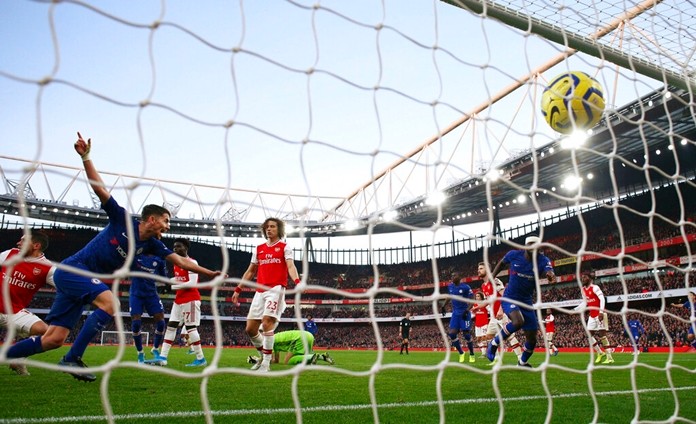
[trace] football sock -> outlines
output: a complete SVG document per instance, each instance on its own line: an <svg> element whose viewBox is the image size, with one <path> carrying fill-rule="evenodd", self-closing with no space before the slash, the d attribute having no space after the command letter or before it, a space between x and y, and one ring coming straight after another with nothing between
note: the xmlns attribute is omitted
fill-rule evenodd
<svg viewBox="0 0 696 424"><path fill-rule="evenodd" d="M166 358L168 357L168 354L174 342L176 335L177 327L167 326L162 345L160 356Z"/></svg>
<svg viewBox="0 0 696 424"><path fill-rule="evenodd" d="M524 364L527 363L528 359L531 357L534 352L535 345L531 344L532 343L525 342L524 345L524 349L520 358L520 362Z"/></svg>
<svg viewBox="0 0 696 424"><path fill-rule="evenodd" d="M156 328L154 336L153 345L154 349L159 349L161 346L163 342L166 325L166 324L163 318L162 320L156 322Z"/></svg>
<svg viewBox="0 0 696 424"><path fill-rule="evenodd" d="M106 325L112 321L112 316L98 307L87 319L77 336L71 348L65 356L65 360L69 362L73 362L78 358L82 357L88 345L94 338L94 337L104 329Z"/></svg>
<svg viewBox="0 0 696 424"><path fill-rule="evenodd" d="M142 344L142 337L141 330L142 320L133 320L131 324L132 329L132 333L134 342L137 352L142 352L143 349Z"/></svg>
<svg viewBox="0 0 696 424"><path fill-rule="evenodd" d="M263 341L262 346L263 362L270 365L273 350L274 340L274 331L272 330L263 332Z"/></svg>
<svg viewBox="0 0 696 424"><path fill-rule="evenodd" d="M250 338L251 341L253 345L257 350L260 353L262 353L263 340L263 336L260 332L255 335L255 336Z"/></svg>
<svg viewBox="0 0 696 424"><path fill-rule="evenodd" d="M464 353L460 342L457 334L449 334L452 346L455 347L459 354L463 354Z"/></svg>
<svg viewBox="0 0 696 424"><path fill-rule="evenodd" d="M192 347L197 359L204 359L204 357L200 341L200 335L196 327L192 327L189 331L189 339L191 343L191 347Z"/></svg>
<svg viewBox="0 0 696 424"><path fill-rule="evenodd" d="M43 352L41 341L41 336L32 336L17 343L10 347L7 352L7 358L16 358L27 357L39 353Z"/></svg>

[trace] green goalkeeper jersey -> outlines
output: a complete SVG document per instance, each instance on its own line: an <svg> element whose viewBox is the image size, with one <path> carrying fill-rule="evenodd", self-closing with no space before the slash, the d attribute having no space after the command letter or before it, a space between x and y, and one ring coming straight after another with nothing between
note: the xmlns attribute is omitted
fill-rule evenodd
<svg viewBox="0 0 696 424"><path fill-rule="evenodd" d="M275 334L273 352L290 352L294 354L301 355L305 354L304 346L302 341L303 333L305 338L308 349L307 353L311 353L313 348L314 338L312 334L306 331L294 330L280 332Z"/></svg>

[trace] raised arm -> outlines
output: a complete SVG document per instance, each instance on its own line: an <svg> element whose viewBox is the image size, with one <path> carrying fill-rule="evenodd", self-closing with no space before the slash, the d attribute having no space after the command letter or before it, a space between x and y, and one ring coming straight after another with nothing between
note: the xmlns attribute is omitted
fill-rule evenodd
<svg viewBox="0 0 696 424"><path fill-rule="evenodd" d="M210 278L214 278L222 273L219 271L213 271L199 265L192 261L186 259L179 255L175 253L170 253L166 258L169 262L180 267L181 268L195 273L204 275Z"/></svg>
<svg viewBox="0 0 696 424"><path fill-rule="evenodd" d="M81 134L77 132L78 138L74 145L75 150L80 156L82 160L86 175L89 180L89 184L94 192L103 204L107 202L111 196L109 192L106 189L99 173L93 163L90 157L91 143L91 138L86 141L82 138Z"/></svg>

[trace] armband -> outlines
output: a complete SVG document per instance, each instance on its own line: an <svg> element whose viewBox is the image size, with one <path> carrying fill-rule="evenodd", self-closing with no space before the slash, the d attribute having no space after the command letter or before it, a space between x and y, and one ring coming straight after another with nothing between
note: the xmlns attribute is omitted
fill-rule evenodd
<svg viewBox="0 0 696 424"><path fill-rule="evenodd" d="M242 292L242 288L239 286L237 286L234 290L234 292L238 294Z"/></svg>

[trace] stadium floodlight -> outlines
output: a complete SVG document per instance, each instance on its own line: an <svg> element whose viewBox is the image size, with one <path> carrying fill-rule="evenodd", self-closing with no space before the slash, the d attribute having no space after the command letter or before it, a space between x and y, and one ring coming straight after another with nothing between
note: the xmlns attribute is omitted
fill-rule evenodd
<svg viewBox="0 0 696 424"><path fill-rule="evenodd" d="M442 204L446 199L446 198L445 194L439 191L433 191L428 197L426 201L427 204L431 206L436 206Z"/></svg>
<svg viewBox="0 0 696 424"><path fill-rule="evenodd" d="M564 179L563 183L563 187L567 190L570 191L577 190L579 186L580 186L582 182L582 178L575 175L569 175Z"/></svg>
<svg viewBox="0 0 696 424"><path fill-rule="evenodd" d="M390 222L394 220L398 217L398 212L395 210L391 210L384 212L382 215L382 220L385 222Z"/></svg>
<svg viewBox="0 0 696 424"><path fill-rule="evenodd" d="M586 131L575 131L567 137L564 137L560 142L561 147L564 149L576 149L581 146L587 141L588 135Z"/></svg>
<svg viewBox="0 0 696 424"><path fill-rule="evenodd" d="M486 174L486 179L492 182L494 182L498 180L504 172L503 170L494 169L490 169Z"/></svg>
<svg viewBox="0 0 696 424"><path fill-rule="evenodd" d="M346 221L343 226L345 230L349 231L357 229L359 226L358 222L354 220L348 220L350 221Z"/></svg>

